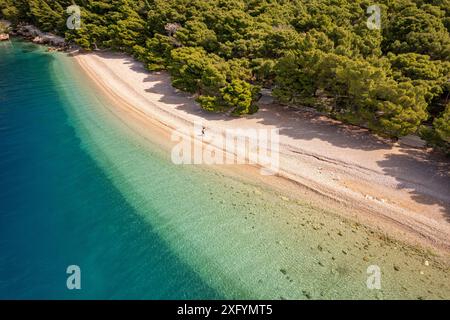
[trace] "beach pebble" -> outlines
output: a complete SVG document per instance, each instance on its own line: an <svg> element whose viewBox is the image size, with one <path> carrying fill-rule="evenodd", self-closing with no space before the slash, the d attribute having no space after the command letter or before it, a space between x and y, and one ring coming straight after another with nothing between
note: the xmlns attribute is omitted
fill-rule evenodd
<svg viewBox="0 0 450 320"><path fill-rule="evenodd" d="M425 266L429 266L429 261L427 260L425 260L424 263Z"/></svg>
<svg viewBox="0 0 450 320"><path fill-rule="evenodd" d="M311 299L312 297L310 293L308 291L304 290L302 291L304 292L302 292L304 296L308 299Z"/></svg>
<svg viewBox="0 0 450 320"><path fill-rule="evenodd" d="M289 198L285 197L286 196L281 196L281 199L284 201L289 201Z"/></svg>

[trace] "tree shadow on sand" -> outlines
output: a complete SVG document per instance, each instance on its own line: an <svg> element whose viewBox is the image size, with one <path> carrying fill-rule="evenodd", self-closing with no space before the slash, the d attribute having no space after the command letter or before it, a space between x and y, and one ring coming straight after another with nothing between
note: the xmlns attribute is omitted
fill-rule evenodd
<svg viewBox="0 0 450 320"><path fill-rule="evenodd" d="M366 150L378 150L383 149L388 150L393 147L388 141L370 134L368 130L354 126L344 124L321 115L301 110L274 104L269 106L261 106L258 112L253 115L245 116L249 119L253 119L259 123L272 126L279 129L280 134L288 136L296 139L307 140L318 139L326 141L335 146L342 148L348 148ZM202 117L205 120L211 120L232 121L238 118L222 113L213 113L201 109L192 96L167 86L169 79L168 75L164 73L152 74L147 77L145 81L154 83L151 88L146 89L147 92L163 94L159 101L166 104L174 105L176 109Z"/></svg>
<svg viewBox="0 0 450 320"><path fill-rule="evenodd" d="M393 177L397 181L399 189L407 189L417 203L432 205L439 205L448 222L450 222L450 162L448 158L421 150L410 148L402 148L397 152L391 152L394 148L394 144L390 141L373 135L366 129L341 123L318 113L299 108L293 108L275 104L262 105L257 113L246 117L260 123L279 129L280 134L299 140L320 140L342 149L342 154L348 149L367 151L373 151L377 150L385 153L385 159L376 162L381 168L385 175ZM217 120L226 122L236 120L236 118L222 113L211 113L200 108L191 94L181 92L170 85L170 77L167 72L148 72L143 64L123 54L108 52L98 52L99 56L110 59L124 59L126 65L134 71L141 73L145 76L144 83L149 83L146 92L160 95L159 101L174 108L199 117L205 120Z"/></svg>
<svg viewBox="0 0 450 320"><path fill-rule="evenodd" d="M386 155L386 159L377 162L382 168L385 174L396 178L399 189L407 189L413 199L419 203L429 205L438 205L446 220L450 223L450 161L445 156L416 149L408 148L401 148L400 153L390 154Z"/></svg>
<svg viewBox="0 0 450 320"><path fill-rule="evenodd" d="M355 126L345 124L314 112L274 104L262 106L257 113L246 117L259 123L272 126L279 129L280 134L299 140L309 140L316 139L325 141L336 147L342 148L343 154L347 148L365 151L379 150L386 154L385 159L376 162L381 168L383 173L394 178L398 183L397 188L407 190L415 201L421 204L432 205L438 205L448 221L450 222L450 160L444 156L434 154L418 149L402 147L399 153L390 152L395 147L392 141L375 136L366 129ZM201 109L195 102L191 95L178 91L167 85L168 74L150 74L145 81L156 83L146 91L161 94L160 102L174 105L177 110L181 110L201 117L206 120L232 121L237 118L222 114L211 113Z"/></svg>
<svg viewBox="0 0 450 320"><path fill-rule="evenodd" d="M255 120L259 123L272 126L279 129L280 134L296 139L305 140L317 139L327 142L336 147L342 148L343 154L347 148L365 151L379 150L386 153L386 159L377 162L385 174L395 178L398 184L397 188L408 190L414 200L421 204L434 205L440 206L440 210L446 215L446 219L450 222L450 191L449 160L442 156L433 155L425 151L411 148L401 148L401 154L389 152L395 147L391 141L373 135L366 129L341 123L322 115L313 112L277 105L263 106L256 114L246 117ZM232 121L237 118L221 114L211 113L203 110L197 105L191 95L176 90L167 86L167 75L150 75L145 81L157 83L146 91L161 94L160 102L175 105L176 109L197 115L206 120Z"/></svg>

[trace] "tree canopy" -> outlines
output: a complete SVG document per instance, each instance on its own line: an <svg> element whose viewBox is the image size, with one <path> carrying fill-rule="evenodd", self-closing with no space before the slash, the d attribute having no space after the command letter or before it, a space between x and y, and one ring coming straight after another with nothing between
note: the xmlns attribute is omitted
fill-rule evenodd
<svg viewBox="0 0 450 320"><path fill-rule="evenodd" d="M381 10L381 29L367 28L367 9L372 3L366 0L91 0L0 0L0 15L16 24L21 21L32 23L44 30L58 33L87 50L106 48L128 52L145 63L150 70L169 70L174 86L197 95L199 103L204 109L214 112L228 111L235 115L256 112L255 102L260 87L273 88L273 94L281 103L314 107L344 121L366 127L381 134L396 137L413 133L424 133L439 145L449 147L450 38L450 0L379 0L378 4ZM81 29L68 31L65 23L68 15L64 9L73 4L81 6Z"/></svg>

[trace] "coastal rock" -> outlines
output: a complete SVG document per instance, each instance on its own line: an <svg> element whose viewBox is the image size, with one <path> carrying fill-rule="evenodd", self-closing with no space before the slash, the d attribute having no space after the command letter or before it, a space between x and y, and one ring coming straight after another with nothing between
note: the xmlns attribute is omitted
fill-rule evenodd
<svg viewBox="0 0 450 320"><path fill-rule="evenodd" d="M42 37L38 36L35 36L37 37L33 38L32 42L38 44L42 44L44 43L44 39Z"/></svg>
<svg viewBox="0 0 450 320"><path fill-rule="evenodd" d="M262 88L260 92L260 97L258 101L258 104L267 105L272 104L274 103L274 99L272 95L272 91L270 89Z"/></svg>
<svg viewBox="0 0 450 320"><path fill-rule="evenodd" d="M62 37L49 33L42 32L37 28L31 25L20 25L17 31L17 34L31 40L35 43L40 44L45 44L57 47L63 47L67 46L66 41Z"/></svg>
<svg viewBox="0 0 450 320"><path fill-rule="evenodd" d="M9 21L0 19L0 41L5 41L9 40L10 36L9 37L10 27L11 23Z"/></svg>
<svg viewBox="0 0 450 320"><path fill-rule="evenodd" d="M9 28L11 26L11 22L7 20L3 19L0 19L0 24L2 24L4 26Z"/></svg>
<svg viewBox="0 0 450 320"><path fill-rule="evenodd" d="M409 147L420 149L424 148L426 145L426 141L425 141L418 136L416 135L409 135L399 139L399 144L404 146Z"/></svg>

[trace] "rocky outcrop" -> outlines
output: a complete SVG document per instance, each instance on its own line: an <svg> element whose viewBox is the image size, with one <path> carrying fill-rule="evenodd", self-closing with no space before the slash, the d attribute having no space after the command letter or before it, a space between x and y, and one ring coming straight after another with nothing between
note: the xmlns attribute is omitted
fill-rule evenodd
<svg viewBox="0 0 450 320"><path fill-rule="evenodd" d="M416 135L407 135L409 136L402 137L398 140L399 144L407 147L418 148L418 149L425 148L426 146L426 141L425 141L418 136Z"/></svg>
<svg viewBox="0 0 450 320"><path fill-rule="evenodd" d="M49 33L43 32L34 26L30 25L20 25L17 30L17 34L30 40L35 43L48 45L61 48L68 46L65 41L62 37Z"/></svg>
<svg viewBox="0 0 450 320"><path fill-rule="evenodd" d="M0 20L0 41L4 41L9 40L9 35L10 27L11 23L9 21L5 20Z"/></svg>
<svg viewBox="0 0 450 320"><path fill-rule="evenodd" d="M274 99L272 95L272 89L262 88L260 92L260 97L258 101L258 104L265 105L269 105L274 103Z"/></svg>

